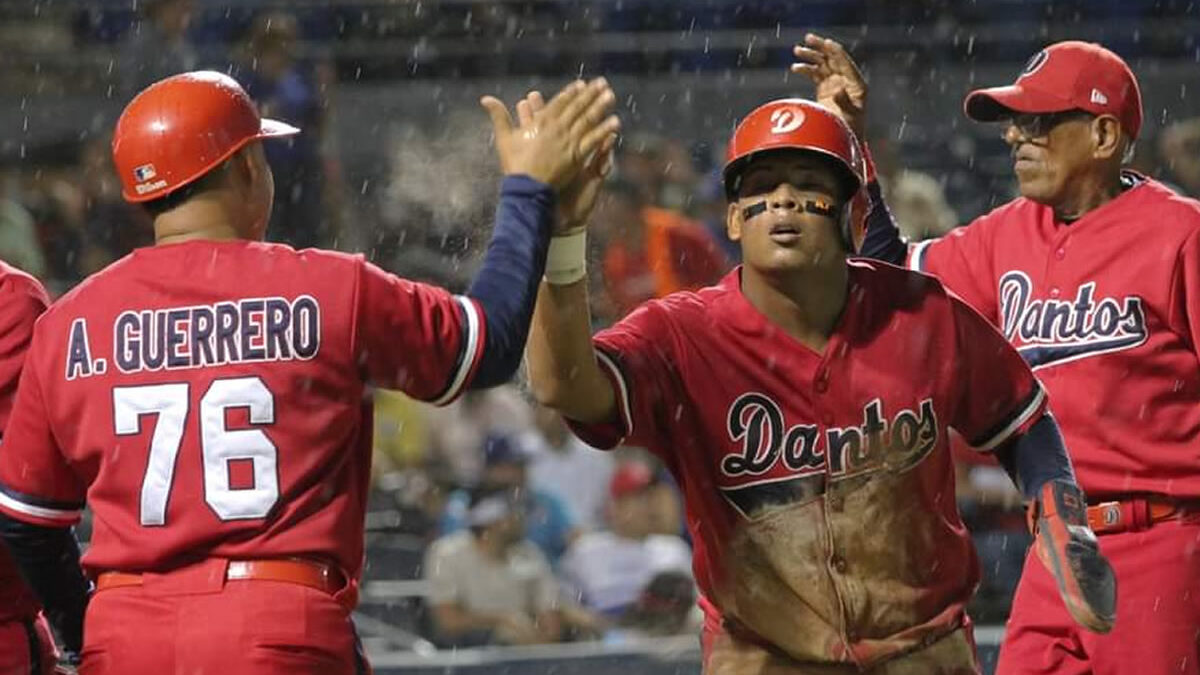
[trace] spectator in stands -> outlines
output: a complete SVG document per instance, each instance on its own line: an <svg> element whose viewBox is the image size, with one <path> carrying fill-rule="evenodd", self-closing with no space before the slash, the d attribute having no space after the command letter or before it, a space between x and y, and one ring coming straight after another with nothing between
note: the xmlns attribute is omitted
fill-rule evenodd
<svg viewBox="0 0 1200 675"><path fill-rule="evenodd" d="M740 244L729 239L726 228L726 221L728 204L725 194L721 170L712 170L697 180L692 206L692 211L703 225L725 258L733 264L739 264L741 260L741 249Z"/></svg>
<svg viewBox="0 0 1200 675"><path fill-rule="evenodd" d="M85 251L82 217L84 200L78 182L78 173L74 168L48 164L31 166L20 198L22 204L33 217L36 236L45 261L45 281L52 296L57 296L82 279L81 264Z"/></svg>
<svg viewBox="0 0 1200 675"><path fill-rule="evenodd" d="M610 319L619 318L647 299L658 298L680 290L695 289L715 283L726 269L727 262L703 226L673 211L655 207L645 201L643 192L636 186L623 180L616 180L606 187L606 194L595 217L595 228L603 241L602 266L606 294L614 312Z"/></svg>
<svg viewBox="0 0 1200 675"><path fill-rule="evenodd" d="M909 243L942 236L958 225L958 216L949 204L941 183L931 175L917 171L903 170L889 184L888 204L902 234Z"/></svg>
<svg viewBox="0 0 1200 675"><path fill-rule="evenodd" d="M480 483L472 490L460 489L450 495L441 521L441 532L448 535L469 526L470 503L474 495L513 491L522 497L521 504L526 538L538 546L551 564L555 564L579 534L579 530L569 510L562 501L553 495L538 489L531 489L528 483L528 454L513 436L490 436L483 441L484 468Z"/></svg>
<svg viewBox="0 0 1200 675"><path fill-rule="evenodd" d="M443 647L494 644L518 645L557 642L563 634L562 597L561 590L548 562L537 546L524 538L523 502L513 491L480 493L473 499L466 518L469 529L444 536L433 543L426 553L423 575L430 585L428 599L436 634L432 637Z"/></svg>
<svg viewBox="0 0 1200 675"><path fill-rule="evenodd" d="M690 575L692 551L679 536L652 533L652 489L656 484L655 474L643 462L631 461L619 465L610 482L610 499L608 512L610 531L584 533L568 551L561 564L561 571L569 587L576 592L585 606L609 618L619 618L633 608L651 580L661 572L673 571Z"/></svg>
<svg viewBox="0 0 1200 675"><path fill-rule="evenodd" d="M276 182L275 201L267 233L270 240L287 243L299 248L315 246L323 242L325 219L326 160L323 150L333 70L328 64L300 60L297 56L297 43L300 38L298 23L293 15L285 12L271 12L259 16L251 26L242 57L233 74L256 102L262 113L298 126L306 132L265 148Z"/></svg>
<svg viewBox="0 0 1200 675"><path fill-rule="evenodd" d="M1161 134L1159 149L1162 161L1166 167L1175 186L1189 197L1200 198L1200 116L1177 122L1166 128Z"/></svg>
<svg viewBox="0 0 1200 675"><path fill-rule="evenodd" d="M111 136L97 135L85 141L80 149L79 187L83 201L81 215L83 238L80 266L85 275L94 273L137 248L154 244L153 223L145 210L132 206L121 197L119 184L111 159Z"/></svg>
<svg viewBox="0 0 1200 675"><path fill-rule="evenodd" d="M443 407L423 406L429 437L429 452L450 467L455 481L463 486L476 485L481 479L485 454L480 451L489 435L520 435L533 427L533 413L528 400L520 394L514 386L507 385L487 390L469 391L451 405Z"/></svg>
<svg viewBox="0 0 1200 675"><path fill-rule="evenodd" d="M34 218L20 203L0 196L0 260L4 260L38 278L45 278L46 262L37 235Z"/></svg>
<svg viewBox="0 0 1200 675"><path fill-rule="evenodd" d="M651 468L654 478L648 490L648 525L650 533L682 537L690 542L690 535L684 523L684 512L680 490L671 473L656 456L642 449L635 449L629 456Z"/></svg>
<svg viewBox="0 0 1200 675"><path fill-rule="evenodd" d="M140 90L152 83L174 74L195 70L199 64L198 55L189 38L188 30L193 14L193 0L145 0L140 3L141 11L139 17L125 37L120 53L119 66L116 70L121 76L121 86L126 93L132 93Z"/></svg>
<svg viewBox="0 0 1200 675"><path fill-rule="evenodd" d="M555 495L567 506L581 529L586 530L600 529L604 523L604 511L607 501L607 486L615 468L613 454L592 449L573 435L556 412L538 405L534 412L535 428L522 435L520 439L529 456L529 479L532 489Z"/></svg>

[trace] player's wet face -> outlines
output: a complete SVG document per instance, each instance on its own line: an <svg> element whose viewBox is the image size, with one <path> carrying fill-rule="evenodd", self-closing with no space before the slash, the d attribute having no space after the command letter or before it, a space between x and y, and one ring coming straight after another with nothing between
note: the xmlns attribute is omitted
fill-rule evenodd
<svg viewBox="0 0 1200 675"><path fill-rule="evenodd" d="M744 264L765 271L784 271L816 266L841 258L844 248L840 231L840 205L844 198L840 179L827 160L802 151L783 151L752 160L742 174L737 197L730 205L727 215L727 229L730 239L741 242Z"/></svg>
<svg viewBox="0 0 1200 675"><path fill-rule="evenodd" d="M1015 172L1022 196L1055 207L1066 198L1074 180L1083 173L1090 171L1095 160L1093 156L1093 125L1097 117L1084 111L1077 110L1043 115L1017 115L1005 125L1004 139L1011 146Z"/></svg>

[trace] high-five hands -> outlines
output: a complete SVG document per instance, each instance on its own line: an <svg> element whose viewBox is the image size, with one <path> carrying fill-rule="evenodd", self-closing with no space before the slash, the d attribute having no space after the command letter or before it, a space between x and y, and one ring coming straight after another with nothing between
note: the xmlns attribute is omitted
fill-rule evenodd
<svg viewBox="0 0 1200 675"><path fill-rule="evenodd" d="M614 131L605 136L596 152L588 158L585 165L570 183L560 191L555 231L561 233L585 226L594 208L603 182L612 169L613 153L618 136ZM518 118L522 127L533 124L537 113L547 105L539 91L531 91L517 106Z"/></svg>
<svg viewBox="0 0 1200 675"><path fill-rule="evenodd" d="M504 174L524 174L553 187L561 194L586 167L607 152L596 152L606 147L611 151L612 139L620 128L619 118L609 113L617 100L606 80L598 78L586 83L577 80L567 85L547 103L535 106L528 96L518 106L518 125L514 123L507 107L495 97L486 96L480 101L492 120L496 148Z"/></svg>

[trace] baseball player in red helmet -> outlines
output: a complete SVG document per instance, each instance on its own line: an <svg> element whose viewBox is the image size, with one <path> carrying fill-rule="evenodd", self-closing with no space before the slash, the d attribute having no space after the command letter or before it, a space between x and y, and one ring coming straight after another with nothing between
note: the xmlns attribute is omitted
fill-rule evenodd
<svg viewBox="0 0 1200 675"><path fill-rule="evenodd" d="M368 384L403 390L417 399L446 404L466 389L507 382L518 365L555 217L556 194L580 171L595 171L613 145L618 121L607 114L615 99L604 80L572 83L538 113L514 127L503 104L486 97L504 177L493 237L478 275L464 296L393 276L354 255L262 243L274 186L260 141L299 132L294 127L261 118L243 89L233 79L213 71L167 77L134 97L117 122L112 149L126 199L144 205L154 216L156 245L136 251L85 281L53 305L38 321L0 457L0 504L6 538L22 561L67 538L86 501L94 515L94 534L82 564L97 586L85 616L83 673L345 674L366 672L350 619L363 560L363 525L371 448ZM59 588L78 588L78 574L37 575L24 568L49 608Z"/></svg>
<svg viewBox="0 0 1200 675"><path fill-rule="evenodd" d="M0 541L0 673L18 675L46 675L54 673L58 655L47 621L41 614L39 604L21 575L5 544ZM0 261L0 433L4 428L11 412L19 378L33 331L34 322L50 303L45 290L36 278ZM68 557L61 564L78 566L78 557ZM78 653L80 644L66 645L69 652Z"/></svg>
<svg viewBox="0 0 1200 675"><path fill-rule="evenodd" d="M983 318L926 276L880 263L847 259L868 170L854 134L832 111L811 101L782 98L751 111L732 134L725 169L728 235L740 244L745 263L712 287L645 303L610 328L590 336L582 253L567 265L568 236L552 242L548 272L540 292L527 353L531 385L540 402L561 412L580 436L601 449L624 443L646 447L665 462L682 488L694 547L694 570L706 619L702 642L706 673L717 675L757 673L976 673L978 668L966 605L980 576L974 549L957 512L948 439L952 428L979 450L1012 457L1016 481L1032 493L1054 483L1060 500L1046 503L1039 520L1061 540L1046 547L1071 584L1085 571L1107 571L1073 505L1077 490L1042 389L1016 351Z"/></svg>
<svg viewBox="0 0 1200 675"><path fill-rule="evenodd" d="M875 209L862 252L931 273L998 326L1047 387L1088 503L1086 515L1114 569L1120 590L1116 624L1108 635L1082 630L1055 594L1055 569L1029 555L1014 601L997 673L1200 673L1200 595L1195 590L1200 571L1200 313L1200 203L1176 194L1156 180L1122 168L1143 125L1138 81L1122 58L1098 44L1067 40L1035 53L1013 85L973 91L965 100L966 116L978 121L1003 123L1021 196L940 239L905 247L883 207ZM853 64L837 44L814 36L797 53L829 98L854 125L862 124L866 88Z"/></svg>

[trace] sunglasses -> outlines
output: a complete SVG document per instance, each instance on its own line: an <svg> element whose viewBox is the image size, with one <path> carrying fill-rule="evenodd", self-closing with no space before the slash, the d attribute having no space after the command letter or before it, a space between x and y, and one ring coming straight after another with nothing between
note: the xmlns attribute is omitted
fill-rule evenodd
<svg viewBox="0 0 1200 675"><path fill-rule="evenodd" d="M1075 119L1095 119L1095 114L1082 110L1070 110L1055 113L1033 114L1021 114L1015 115L1007 120L1009 125L1015 128L1024 138L1033 139L1044 138L1056 127L1065 122Z"/></svg>

